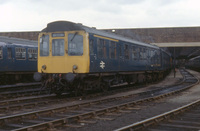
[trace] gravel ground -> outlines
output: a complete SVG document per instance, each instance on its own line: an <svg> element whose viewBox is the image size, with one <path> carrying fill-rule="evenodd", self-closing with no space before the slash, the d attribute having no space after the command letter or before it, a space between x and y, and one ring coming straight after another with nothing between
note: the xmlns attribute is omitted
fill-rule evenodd
<svg viewBox="0 0 200 131"><path fill-rule="evenodd" d="M116 129L136 122L141 121L148 118L171 110L177 108L194 101L200 98L199 96L200 92L200 85L197 85L185 91L175 95L171 96L158 100L153 103L144 103L140 105L138 105L136 110L132 110L132 112L128 113L123 113L122 112L120 116L102 116L107 118L110 117L115 119L110 121L106 120L93 120L97 122L94 124L80 123L80 125L88 125L78 128L73 128L57 129L60 130L81 131L94 131L92 130L99 131L108 131ZM162 82L148 86L148 88L157 87L162 87L174 84L175 83L179 83L182 79L182 75L178 72L177 71L176 76L174 79L174 76L173 71L170 75L165 78ZM193 74L199 78L200 78L200 74L196 72L192 71L189 71ZM146 88L144 89L136 90L139 91L146 90Z"/></svg>

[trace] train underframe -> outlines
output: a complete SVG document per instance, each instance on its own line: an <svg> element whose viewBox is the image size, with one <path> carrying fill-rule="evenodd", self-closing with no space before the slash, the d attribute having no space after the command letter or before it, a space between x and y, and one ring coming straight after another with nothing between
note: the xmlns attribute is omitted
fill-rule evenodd
<svg viewBox="0 0 200 131"><path fill-rule="evenodd" d="M33 76L34 72L1 72L0 75L0 85L12 84L26 82L32 82L34 81Z"/></svg>
<svg viewBox="0 0 200 131"><path fill-rule="evenodd" d="M112 86L124 83L133 84L137 84L142 83L147 84L145 83L150 83L158 81L162 79L168 74L170 70L165 70L167 71L158 71L138 72L134 72L108 73L104 73L84 74L71 74L73 73L67 74L42 74L42 88L46 88L51 92L49 93L54 93L58 95L62 95L60 94L65 93L73 92L77 95L81 95L85 94L88 90L98 90L107 91Z"/></svg>

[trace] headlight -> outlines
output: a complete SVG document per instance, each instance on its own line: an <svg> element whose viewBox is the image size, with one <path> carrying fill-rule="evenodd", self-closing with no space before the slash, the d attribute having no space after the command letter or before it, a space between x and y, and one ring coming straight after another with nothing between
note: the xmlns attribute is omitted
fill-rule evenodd
<svg viewBox="0 0 200 131"><path fill-rule="evenodd" d="M73 65L73 70L79 69L78 68L78 66L77 65Z"/></svg>
<svg viewBox="0 0 200 131"><path fill-rule="evenodd" d="M46 68L46 65L43 65L42 68L44 70L46 70L47 66Z"/></svg>

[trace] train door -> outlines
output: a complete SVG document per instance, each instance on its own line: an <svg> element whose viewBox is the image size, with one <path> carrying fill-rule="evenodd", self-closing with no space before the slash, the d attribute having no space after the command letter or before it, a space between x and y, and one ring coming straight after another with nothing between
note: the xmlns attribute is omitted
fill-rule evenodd
<svg viewBox="0 0 200 131"><path fill-rule="evenodd" d="M148 47L146 50L147 61L145 62L147 62L146 65L146 70L150 70L151 64L151 51Z"/></svg>
<svg viewBox="0 0 200 131"><path fill-rule="evenodd" d="M90 72L95 72L97 69L96 63L97 57L97 46L96 39L91 35L89 38L89 47L90 61Z"/></svg>
<svg viewBox="0 0 200 131"><path fill-rule="evenodd" d="M5 63L3 57L4 59L4 55L3 52L4 54L4 50L3 46L0 46L0 66L1 64L0 68L0 72L5 70Z"/></svg>
<svg viewBox="0 0 200 131"><path fill-rule="evenodd" d="M124 63L124 54L123 56L124 52L124 48L123 44L119 43L118 45L118 49L119 53L118 52L119 56L119 63L118 70L122 71Z"/></svg>
<svg viewBox="0 0 200 131"><path fill-rule="evenodd" d="M6 56L5 57L7 68L7 70L11 71L15 69L15 65L14 67L15 63L14 65L15 61L14 56L14 48L10 47L12 46L7 46L6 50L7 50Z"/></svg>
<svg viewBox="0 0 200 131"><path fill-rule="evenodd" d="M130 46L128 44L124 44L124 66L123 70L125 71L129 71L131 69L130 58Z"/></svg>
<svg viewBox="0 0 200 131"><path fill-rule="evenodd" d="M154 53L155 54L153 49L151 50L150 51L150 69L153 70L154 68L155 60L154 56L155 57Z"/></svg>
<svg viewBox="0 0 200 131"><path fill-rule="evenodd" d="M109 51L108 55L109 59L108 57L109 61L108 65L109 63L109 71L118 71L119 59L117 59L117 42L115 41L109 41Z"/></svg>
<svg viewBox="0 0 200 131"><path fill-rule="evenodd" d="M157 56L158 54L157 60L158 62L157 63L158 69L161 69L162 65L161 66L162 62L162 58L161 49L157 50Z"/></svg>
<svg viewBox="0 0 200 131"><path fill-rule="evenodd" d="M97 71L100 72L107 72L109 69L108 52L108 44L107 40L106 40L102 38L97 38L97 58L96 63Z"/></svg>

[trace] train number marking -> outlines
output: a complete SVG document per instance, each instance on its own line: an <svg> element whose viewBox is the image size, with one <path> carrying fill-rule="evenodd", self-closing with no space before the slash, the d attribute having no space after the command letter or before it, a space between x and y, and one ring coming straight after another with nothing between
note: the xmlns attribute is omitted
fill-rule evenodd
<svg viewBox="0 0 200 131"><path fill-rule="evenodd" d="M100 66L103 70L105 66L105 63L102 61L100 62Z"/></svg>

